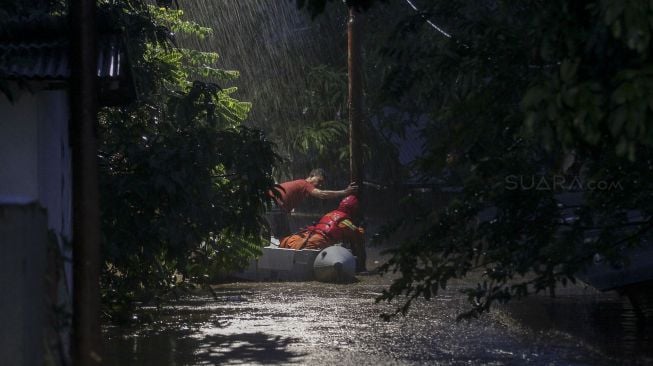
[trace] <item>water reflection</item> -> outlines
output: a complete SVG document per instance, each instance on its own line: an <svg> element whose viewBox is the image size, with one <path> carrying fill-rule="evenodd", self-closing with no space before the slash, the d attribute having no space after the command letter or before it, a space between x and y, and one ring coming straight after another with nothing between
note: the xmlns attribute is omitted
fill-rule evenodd
<svg viewBox="0 0 653 366"><path fill-rule="evenodd" d="M163 333L117 338L111 338L107 344L108 364L113 365L220 365L236 361L247 364L267 362L277 364L285 364L294 363L297 358L304 354L288 350L288 346L297 340L293 338L276 336L261 332L223 335L208 335L200 338L185 336L176 332L163 332Z"/></svg>
<svg viewBox="0 0 653 366"><path fill-rule="evenodd" d="M633 315L617 297L584 294L555 298L533 298L502 308L478 320L456 323L455 318L467 304L454 289L431 301L419 301L407 317L385 322L379 319L379 314L393 309L388 304L374 304L374 299L387 283L369 276L354 284L336 285L313 282L303 283L246 283L223 285L216 289L220 298L194 297L164 307L160 321L144 326L126 327L108 326L104 328L107 365L168 365L255 364L422 365L579 365L650 364L651 338L647 331L634 326Z"/></svg>
<svg viewBox="0 0 653 366"><path fill-rule="evenodd" d="M560 333L575 337L590 346L599 349L616 361L626 364L653 364L653 335L651 331L653 324L650 320L644 321L638 318L630 302L624 297L619 297L614 292L599 294L565 295L554 298L544 297L528 298L507 306L508 311L512 317L520 323L541 334Z"/></svg>

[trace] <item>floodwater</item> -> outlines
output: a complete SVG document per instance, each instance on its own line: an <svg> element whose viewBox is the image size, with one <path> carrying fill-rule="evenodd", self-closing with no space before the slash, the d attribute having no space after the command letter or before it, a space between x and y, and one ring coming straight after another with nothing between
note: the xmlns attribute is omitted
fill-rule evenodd
<svg viewBox="0 0 653 366"><path fill-rule="evenodd" d="M375 276L362 276L355 284L330 284L314 282L234 283L215 286L218 298L197 296L177 301L164 307L161 319L151 324L126 327L104 326L105 364L125 366L132 365L270 365L571 365L653 365L653 344L650 328L638 324L628 304L616 295L599 293L580 287L564 292L558 298L536 297L504 306L477 320L456 322L455 318L467 305L464 298L453 287L431 301L419 300L406 317L399 317L387 322L378 318L381 313L391 311L396 304L375 303L374 299L389 283L388 279Z"/></svg>

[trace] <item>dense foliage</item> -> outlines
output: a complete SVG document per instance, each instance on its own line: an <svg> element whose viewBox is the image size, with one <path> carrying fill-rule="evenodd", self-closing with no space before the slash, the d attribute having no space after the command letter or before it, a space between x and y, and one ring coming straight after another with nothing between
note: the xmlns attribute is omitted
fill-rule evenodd
<svg viewBox="0 0 653 366"><path fill-rule="evenodd" d="M431 117L422 130L427 149L415 168L427 179L443 176L443 169L460 175L464 191L445 207L434 207L414 199L406 201L414 215L394 226L407 236L382 271L398 271L402 274L379 299L388 301L404 295L408 300L396 311L405 313L414 298L434 296L453 279L475 274L482 275L477 286L465 290L473 307L462 316L475 316L490 309L492 303L543 291L554 293L557 286L574 280L598 254L613 263L621 262L623 253L649 235L651 228L653 169L651 154L652 135L650 92L653 87L651 49L653 7L646 1L571 1L558 0L523 2L495 1L420 1L421 11L397 23L393 39L386 42L383 53L388 61L384 76L387 101L419 109ZM434 28L427 19L447 30L451 38ZM569 207L574 192L584 198Z"/></svg>
<svg viewBox="0 0 653 366"><path fill-rule="evenodd" d="M280 140L280 153L290 158L284 175L291 176L315 166L329 167L329 175L336 177L335 181L346 183L349 178L349 126L346 24L348 17L348 7L354 7L362 11L370 9L373 1L322 2L318 1L298 2L298 7L305 7L314 16L323 11L319 18L311 20L314 27L328 31L329 37L319 39L323 52L307 62L308 70L301 78L296 91L298 106L302 108L302 113L288 121L297 127L291 129L267 126L271 136ZM379 99L383 93L378 67L379 59L376 53L370 52L365 55L362 71L366 86L365 94L364 115L361 138L364 175L366 181L378 182L386 186L400 183L407 175L406 169L399 164L399 150L391 142L391 138L384 125L388 112L388 103ZM389 31L380 24L372 24L379 27L364 33L363 39L374 47L384 40ZM293 85L288 85L286 89L295 90Z"/></svg>
<svg viewBox="0 0 653 366"><path fill-rule="evenodd" d="M272 148L259 131L241 126L251 106L234 98L236 88L229 85L239 74L215 67L218 54L175 47L175 34L182 33L199 37L209 34L212 30L183 19L181 10L142 5L138 2L121 2L109 8L118 23L124 27L132 73L139 99L130 105L103 109L100 115L100 146L104 268L102 275L103 297L110 315L124 315L135 300L145 301L165 297L190 283L204 283L209 276L224 272L243 264L259 250L263 243L260 237L261 217L268 199L265 193L272 185L271 171L275 158Z"/></svg>
<svg viewBox="0 0 653 366"><path fill-rule="evenodd" d="M274 176L279 181L303 177L314 167L326 168L329 177L326 188L342 188L349 182L348 141L346 21L348 12L347 6L340 1L325 2L324 13L314 19L298 9L293 1L260 1L206 2L195 0L181 4L190 16L200 19L215 30L202 41L180 38L180 44L208 51L219 44L222 64L240 71L241 97L252 102L252 109L245 124L263 130L268 138L275 143L275 150L284 160L275 168ZM387 173L389 167L397 168L392 156L396 151L387 145L374 129L367 129L364 138L366 157L375 156L367 165L370 179L380 180L393 174ZM325 207L311 207L333 204L325 201L307 200L303 209L315 209L321 212ZM368 115L375 114L376 105L367 103ZM377 72L370 67L368 71Z"/></svg>
<svg viewBox="0 0 653 366"><path fill-rule="evenodd" d="M378 132L378 122L400 134L410 115L426 141L424 155L411 167L427 182L440 181L444 174L459 176L463 191L446 206L434 206L413 194L402 203L411 216L388 227L388 233L403 233L401 244L381 271L398 271L401 275L379 299L408 298L396 313L408 311L413 298L434 296L453 279L480 274L479 284L465 290L473 307L463 316L475 316L489 310L492 304L542 291L554 293L557 286L574 280L598 254L613 264L622 261L621 254L650 234L653 203L651 112L653 6L649 2L608 0L466 1L414 1L421 11L413 11L403 2L349 1L345 4L370 10L366 45L369 137ZM205 278L210 267L226 269L257 251L260 214L263 210L275 155L258 131L241 126L251 107L235 99L230 84L239 73L216 68L217 54L176 47L176 35L210 36L211 30L182 19L182 11L148 6L137 0L101 2L125 33L138 99L134 105L104 109L100 117L102 184L106 266L103 273L104 299L115 314L137 299L148 299L173 291L188 280ZM282 143L281 154L292 158L290 176L319 164L346 171L345 72L332 61L323 66L308 60L293 88L278 88L279 79L266 80L268 95L286 93L262 112L266 114L287 103L303 107L295 118L251 122L268 129ZM296 5L318 15L334 0L296 0ZM368 166L393 159L381 158L382 146L368 146ZM3 1L3 9L28 14L28 2ZM50 12L62 11L61 1L36 1ZM584 197L571 208L564 199L572 190ZM342 45L327 45L325 51L342 50ZM384 118L388 110L397 112L396 117Z"/></svg>

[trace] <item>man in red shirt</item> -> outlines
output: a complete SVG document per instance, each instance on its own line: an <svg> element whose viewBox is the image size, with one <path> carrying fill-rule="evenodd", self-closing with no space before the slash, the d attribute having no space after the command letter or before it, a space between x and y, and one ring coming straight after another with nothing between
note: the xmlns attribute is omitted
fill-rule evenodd
<svg viewBox="0 0 653 366"><path fill-rule="evenodd" d="M364 229L353 224L353 219L358 216L359 206L357 196L351 195L344 198L340 203L337 209L327 213L315 224L307 227L294 234L281 239L280 248L285 248L298 250L305 249L316 249L321 250L335 244L340 243L348 245L356 259L356 271L361 272L366 270L366 258L364 244Z"/></svg>
<svg viewBox="0 0 653 366"><path fill-rule="evenodd" d="M291 234L289 226L288 217L289 213L301 203L305 199L310 196L320 199L331 199L345 197L358 192L358 186L352 182L347 188L338 191L324 190L319 189L324 182L326 177L324 170L319 168L312 170L307 178L285 182L278 185L275 189L276 192L269 192L276 205L269 214L269 222L272 236L280 239Z"/></svg>

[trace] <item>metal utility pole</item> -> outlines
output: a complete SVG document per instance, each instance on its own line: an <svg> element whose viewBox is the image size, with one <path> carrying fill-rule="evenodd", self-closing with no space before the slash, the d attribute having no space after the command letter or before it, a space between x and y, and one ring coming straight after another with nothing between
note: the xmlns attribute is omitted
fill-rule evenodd
<svg viewBox="0 0 653 366"><path fill-rule="evenodd" d="M347 24L348 44L348 76L349 74L348 86L349 99L348 101L350 145L350 180L359 184L362 190L363 177L363 173L361 147L361 130L363 118L363 106L362 51L362 32L363 14L353 6L349 6L349 16Z"/></svg>
<svg viewBox="0 0 653 366"><path fill-rule="evenodd" d="M73 321L72 358L75 366L101 365L102 361L100 348L101 340L99 311L100 307L99 275L100 271L100 221L96 131L97 115L97 54L96 50L97 32L95 25L96 4L94 0L72 0L70 6L70 38L71 42L70 61L70 93L73 189Z"/></svg>
<svg viewBox="0 0 653 366"><path fill-rule="evenodd" d="M362 48L363 14L353 6L349 6L349 18L347 23L348 43L348 66L349 84L348 91L349 95L348 106L349 113L350 153L350 181L358 183L360 191L359 196L361 198L361 207L359 215L362 220L364 216L365 199L362 197L363 181L363 174L362 151L361 147L362 139L362 125L364 116L363 109L363 71ZM355 254L357 258L356 271L362 271L366 270L366 253L364 248Z"/></svg>

